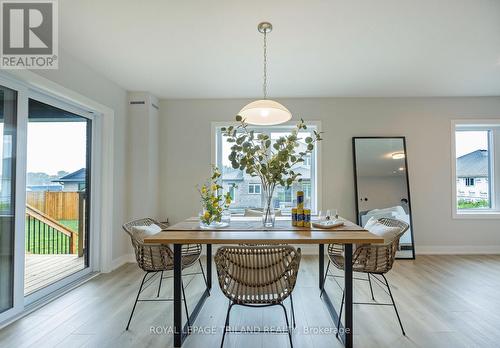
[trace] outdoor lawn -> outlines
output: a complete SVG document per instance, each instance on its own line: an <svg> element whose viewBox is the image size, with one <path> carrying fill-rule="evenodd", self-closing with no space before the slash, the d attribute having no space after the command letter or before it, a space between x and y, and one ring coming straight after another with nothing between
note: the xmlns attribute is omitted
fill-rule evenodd
<svg viewBox="0 0 500 348"><path fill-rule="evenodd" d="M458 202L458 209L466 209L485 208L490 208L488 200L481 200L473 202L464 200L465 199L460 199Z"/></svg>
<svg viewBox="0 0 500 348"><path fill-rule="evenodd" d="M25 247L28 252L39 254L46 254L69 253L68 245L69 243L69 237L55 231L53 233L48 231L48 229L44 231L43 226L39 235L38 231L38 224L28 226L26 222L26 232ZM59 220L58 222L63 225L76 232L78 232L78 220ZM31 245L31 248L28 247L28 240Z"/></svg>

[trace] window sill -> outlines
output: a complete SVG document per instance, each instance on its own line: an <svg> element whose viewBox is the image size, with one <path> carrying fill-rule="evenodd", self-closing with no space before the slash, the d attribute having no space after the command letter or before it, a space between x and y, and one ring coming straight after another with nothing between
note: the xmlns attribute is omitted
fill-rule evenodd
<svg viewBox="0 0 500 348"><path fill-rule="evenodd" d="M468 211L456 212L457 211L453 212L453 218L456 219L500 219L500 211L484 211L480 212L476 211Z"/></svg>

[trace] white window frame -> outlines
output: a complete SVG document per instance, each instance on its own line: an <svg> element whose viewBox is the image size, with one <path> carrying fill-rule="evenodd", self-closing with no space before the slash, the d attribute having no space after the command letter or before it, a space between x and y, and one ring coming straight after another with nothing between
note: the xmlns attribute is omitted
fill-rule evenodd
<svg viewBox="0 0 500 348"><path fill-rule="evenodd" d="M321 164L322 152L321 141L315 144L315 149L311 155L311 213L316 215L318 208L322 206L322 177ZM239 124L233 121L227 121L223 122L219 121L211 122L211 163L217 165L219 159L222 155L222 137L217 135L221 127L236 126ZM274 126L251 126L252 129L266 129L273 128L276 132L285 131L291 131L296 125L298 121L292 121ZM305 123L308 128L321 132L321 121L307 121L306 119Z"/></svg>
<svg viewBox="0 0 500 348"><path fill-rule="evenodd" d="M450 180L452 185L451 189L452 199L452 217L456 219L486 219L490 218L495 219L500 219L500 119L473 119L469 120L451 120L451 170L452 180ZM456 131L487 131L491 131L489 142L490 170L490 192L491 208L479 209L457 209L457 188L456 165Z"/></svg>

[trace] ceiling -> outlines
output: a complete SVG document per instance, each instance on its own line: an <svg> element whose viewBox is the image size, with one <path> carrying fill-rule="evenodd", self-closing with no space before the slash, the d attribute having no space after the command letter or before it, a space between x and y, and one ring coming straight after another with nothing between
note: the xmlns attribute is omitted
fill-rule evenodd
<svg viewBox="0 0 500 348"><path fill-rule="evenodd" d="M369 139L356 139L356 172L359 177L388 177L406 175L405 159L393 159L392 156L395 153L404 153L403 139L399 138L371 138Z"/></svg>
<svg viewBox="0 0 500 348"><path fill-rule="evenodd" d="M269 97L388 96L483 96L500 95L500 0L383 0L239 1L99 0L65 0L59 2L60 47L129 91L148 91L161 98L208 98L259 97L262 89L262 36L256 29L258 22L265 20L272 22L274 29L269 36Z"/></svg>

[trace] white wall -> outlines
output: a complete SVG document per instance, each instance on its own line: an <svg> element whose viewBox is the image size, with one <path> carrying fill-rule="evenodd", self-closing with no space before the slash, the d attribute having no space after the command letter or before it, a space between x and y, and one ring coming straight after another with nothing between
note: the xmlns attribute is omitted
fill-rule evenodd
<svg viewBox="0 0 500 348"><path fill-rule="evenodd" d="M131 215L131 219L147 217L151 217L162 221L166 221L159 215L159 192L158 188L160 183L159 176L159 113L157 108L159 103L157 99L148 93L142 92L130 92L128 95L129 103L128 107L129 125L127 146L128 152L128 172L130 173L128 189L129 193L129 209Z"/></svg>
<svg viewBox="0 0 500 348"><path fill-rule="evenodd" d="M450 120L462 118L500 118L500 97L479 98L328 98L280 99L294 113L294 119L319 120L325 133L322 145L322 171L323 191L321 207L337 207L342 215L351 219L355 218L351 136L406 136L415 236L417 251L456 251L461 252L500 249L500 224L498 219L486 220L451 219L451 157L450 153L451 131ZM227 99L208 100L163 100L160 106L161 212L175 222L196 214L200 207L195 185L202 182L208 174L211 155L210 121L232 121L235 114L250 100Z"/></svg>
<svg viewBox="0 0 500 348"><path fill-rule="evenodd" d="M403 175L388 175L386 176L364 176L358 177L358 189L360 200L358 203L360 212L361 211L376 209L381 209L401 205L401 198L408 198L407 192L406 177ZM364 201L364 197L369 200Z"/></svg>
<svg viewBox="0 0 500 348"><path fill-rule="evenodd" d="M88 67L64 51L59 52L59 70L34 70L33 72L42 76L54 82L100 103L114 110L115 114L114 145L114 192L113 225L113 231L101 231L105 233L112 233L112 260L117 260L123 255L130 253L129 241L122 230L121 226L128 217L127 207L126 164L126 152L127 108L127 95L125 90Z"/></svg>

